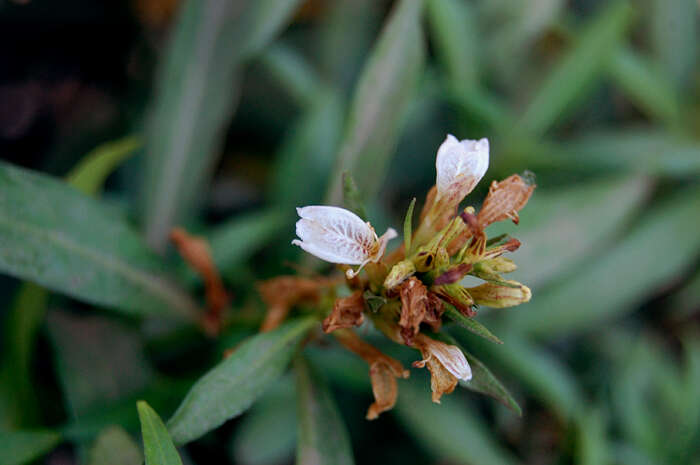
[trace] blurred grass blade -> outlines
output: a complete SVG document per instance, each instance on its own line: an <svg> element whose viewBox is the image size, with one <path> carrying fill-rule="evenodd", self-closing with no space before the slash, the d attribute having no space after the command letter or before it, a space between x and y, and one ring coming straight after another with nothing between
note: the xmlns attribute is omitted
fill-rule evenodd
<svg viewBox="0 0 700 465"><path fill-rule="evenodd" d="M134 136L129 136L118 140L109 142L101 145L85 156L71 171L66 178L66 182L78 190L86 194L98 194L107 178L112 172L138 149L142 146L139 138Z"/></svg>
<svg viewBox="0 0 700 465"><path fill-rule="evenodd" d="M260 64L265 68L266 73L270 74L285 90L295 101L300 106L307 106L315 100L321 86L319 79L310 65L301 54L294 50L291 45L279 42L269 46L267 50L259 57Z"/></svg>
<svg viewBox="0 0 700 465"><path fill-rule="evenodd" d="M179 318L196 319L198 308L191 298L168 281L164 264L149 251L122 215L79 193L55 179L0 162L0 184L4 187L0 199L0 270L19 278L31 280L48 288L90 303L117 309L127 314L175 316Z"/></svg>
<svg viewBox="0 0 700 465"><path fill-rule="evenodd" d="M234 110L237 98L237 69L242 62L260 49L274 36L297 6L299 0L189 0L183 4L172 34L172 39L159 72L155 87L157 91L146 133L146 171L142 181L142 193L144 197L143 216L148 242L151 246L161 251L165 248L169 231L190 213L219 155L226 125Z"/></svg>
<svg viewBox="0 0 700 465"><path fill-rule="evenodd" d="M437 55L445 69L451 89L461 94L475 88L478 82L479 66L477 32L475 14L470 3L458 0L427 0L427 12L430 28L430 34L434 41Z"/></svg>
<svg viewBox="0 0 700 465"><path fill-rule="evenodd" d="M412 377L408 381L399 381L399 394L396 406L392 412L411 434L418 444L436 458L455 463L467 463L475 465L506 465L518 463L490 434L487 426L481 423L480 418L473 414L469 406L458 399L456 393L442 397L440 405L432 403L429 389L430 382L424 377Z"/></svg>
<svg viewBox="0 0 700 465"><path fill-rule="evenodd" d="M243 463L247 465L267 465L277 463L290 463L294 453L297 441L296 393L292 376L282 378L269 389L242 419L235 432L232 444L232 453L236 463Z"/></svg>
<svg viewBox="0 0 700 465"><path fill-rule="evenodd" d="M138 401L137 407L140 420L144 446L145 456L145 465L182 465L182 461L164 424L156 412L144 401Z"/></svg>
<svg viewBox="0 0 700 465"><path fill-rule="evenodd" d="M343 190L343 206L356 214L361 218L365 220L367 219L367 215L363 200L353 177L348 171L342 174Z"/></svg>
<svg viewBox="0 0 700 465"><path fill-rule="evenodd" d="M640 222L634 225L629 235L615 243L613 248L577 271L574 277L546 293L537 295L533 302L524 305L519 312L513 314L509 321L515 327L540 336L561 335L565 333L589 329L628 311L666 286L684 270L691 266L700 250L700 234L696 234L700 226L700 188L681 191L648 211Z"/></svg>
<svg viewBox="0 0 700 465"><path fill-rule="evenodd" d="M294 361L294 369L297 380L298 436L297 456L296 463L300 465L310 464L319 465L352 465L354 461L349 438L344 424L326 381L312 368L306 360L299 356Z"/></svg>
<svg viewBox="0 0 700 465"><path fill-rule="evenodd" d="M403 0L396 4L375 45L357 86L349 117L348 126L339 152L326 203L337 205L342 201L342 173L349 172L358 183L358 188L366 201L373 199L382 184L389 160L395 146L408 105L414 93L423 63L424 47L421 25L422 0Z"/></svg>
<svg viewBox="0 0 700 465"><path fill-rule="evenodd" d="M576 465L598 465L610 462L606 425L603 413L597 409L583 413L578 423L577 459Z"/></svg>
<svg viewBox="0 0 700 465"><path fill-rule="evenodd" d="M33 374L31 369L34 350L34 341L40 325L43 321L48 300L48 293L40 287L32 283L26 283L20 287L8 312L4 325L3 351L0 380L9 392L2 393L0 389L0 411L6 411L5 416L0 417L0 431L4 427L20 428L34 425L38 418L37 402L33 380Z"/></svg>
<svg viewBox="0 0 700 465"><path fill-rule="evenodd" d="M273 332L261 333L250 338L236 348L232 354L199 379L191 389L167 424L176 444L183 444L196 439L246 410L282 373L287 366L299 342L317 321L310 318L302 318L288 322Z"/></svg>
<svg viewBox="0 0 700 465"><path fill-rule="evenodd" d="M275 236L279 233L280 228L288 221L287 217L277 209L272 209L236 217L210 231L204 236L208 239L211 249L213 258L218 269L225 271L232 270L247 260L258 251Z"/></svg>
<svg viewBox="0 0 700 465"><path fill-rule="evenodd" d="M510 279L519 280L531 288L541 287L574 267L593 254L614 237L643 205L651 190L651 180L642 176L630 176L622 178L600 180L565 189L536 191L526 208L520 212L520 224L515 228L511 223L503 222L495 224L488 229L491 237L507 232L521 241L522 245L517 251L509 255L518 265L518 269L509 275ZM539 300L539 295L535 293L535 300Z"/></svg>
<svg viewBox="0 0 700 465"><path fill-rule="evenodd" d="M561 119L564 113L574 101L584 96L586 90L593 81L601 76L611 56L617 48L630 22L633 10L625 0L615 0L603 6L603 10L584 28L574 46L546 76L538 91L535 93L516 126L518 130L527 134L540 135Z"/></svg>
<svg viewBox="0 0 700 465"><path fill-rule="evenodd" d="M89 465L142 465L144 458L139 447L128 433L122 428L118 426L112 426L101 432L90 450L89 457Z"/></svg>
<svg viewBox="0 0 700 465"><path fill-rule="evenodd" d="M629 48L620 47L610 61L608 71L622 90L634 103L651 116L668 123L676 123L681 114L680 102L672 86L666 77L653 68L652 63Z"/></svg>
<svg viewBox="0 0 700 465"><path fill-rule="evenodd" d="M5 465L21 465L29 463L39 458L49 452L58 445L61 439L60 434L50 431L14 431L10 432L0 432L0 464Z"/></svg>
<svg viewBox="0 0 700 465"><path fill-rule="evenodd" d="M85 412L115 400L137 394L146 388L153 378L153 371L146 360L143 344L136 329L102 315L79 315L51 308L47 317L48 330L53 347L57 375L63 389L63 397L70 417L80 418Z"/></svg>
<svg viewBox="0 0 700 465"><path fill-rule="evenodd" d="M474 319L467 317L450 305L446 305L445 315L451 320L461 327L475 334L495 343L502 344L503 342L481 323Z"/></svg>
<svg viewBox="0 0 700 465"><path fill-rule="evenodd" d="M269 186L269 199L284 212L289 213L290 218L295 214L294 207L321 203L328 184L335 156L341 136L344 119L344 104L337 93L330 91L321 91L304 111L285 137L277 153L272 181Z"/></svg>
<svg viewBox="0 0 700 465"><path fill-rule="evenodd" d="M486 358L490 365L500 367L501 371L518 380L529 389L533 396L552 409L562 420L570 420L583 408L583 397L573 377L563 365L550 354L542 350L511 332L504 339L504 345L485 343L480 339L472 338L468 339L458 334L454 334L458 340L469 348L474 347L474 352L479 353L482 358Z"/></svg>
<svg viewBox="0 0 700 465"><path fill-rule="evenodd" d="M700 27L698 16L700 8L696 0L652 0L649 5L648 18L651 26L649 35L651 46L657 62L677 89L681 91L692 83L693 70L697 71L700 49L699 41Z"/></svg>

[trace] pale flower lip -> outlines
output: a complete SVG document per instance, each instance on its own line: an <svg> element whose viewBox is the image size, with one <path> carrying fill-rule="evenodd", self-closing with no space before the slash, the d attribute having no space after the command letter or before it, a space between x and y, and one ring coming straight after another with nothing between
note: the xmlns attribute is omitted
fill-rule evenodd
<svg viewBox="0 0 700 465"><path fill-rule="evenodd" d="M469 381L472 377L472 373L471 368L462 351L459 347L435 340L421 333L417 337L417 343L432 356L436 358L444 367L448 371L458 379Z"/></svg>
<svg viewBox="0 0 700 465"><path fill-rule="evenodd" d="M367 262L378 262L383 255L389 240L397 237L396 231L390 227L382 236L378 237L371 225L365 222L357 215L345 209L331 206L308 206L296 209L301 219L296 222L296 233L299 239L293 239L292 244L300 247L307 252L325 261L332 263L364 266Z"/></svg>
<svg viewBox="0 0 700 465"><path fill-rule="evenodd" d="M436 184L439 197L449 197L458 203L472 191L487 171L489 164L489 139L471 140L467 139L459 141L454 135L448 134L445 140L438 149L436 160L436 169L437 173Z"/></svg>

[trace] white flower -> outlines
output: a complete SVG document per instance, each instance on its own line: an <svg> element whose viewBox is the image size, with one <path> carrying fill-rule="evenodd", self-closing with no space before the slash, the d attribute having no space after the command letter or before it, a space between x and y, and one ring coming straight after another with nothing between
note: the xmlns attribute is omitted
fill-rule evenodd
<svg viewBox="0 0 700 465"><path fill-rule="evenodd" d="M377 262L382 258L388 241L398 236L396 231L390 228L379 238L371 225L350 211L338 207L326 206L309 206L296 209L301 219L296 222L296 233L299 238L292 241L292 245L297 245L306 251L324 260L332 263L363 266L369 262ZM348 276L353 277L357 272L348 271Z"/></svg>
<svg viewBox="0 0 700 465"><path fill-rule="evenodd" d="M437 177L436 181L438 198L448 198L453 202L458 203L471 192L484 175L488 167L489 161L489 141L485 138L478 140L457 140L453 135L448 134L445 140L438 149L436 160Z"/></svg>
<svg viewBox="0 0 700 465"><path fill-rule="evenodd" d="M439 362L450 374L456 378L468 381L472 378L472 372L469 364L460 348L456 346L447 344L429 337L421 333L417 337L417 344L422 351L427 352L429 360L432 357L436 358ZM427 359L422 362L427 362Z"/></svg>

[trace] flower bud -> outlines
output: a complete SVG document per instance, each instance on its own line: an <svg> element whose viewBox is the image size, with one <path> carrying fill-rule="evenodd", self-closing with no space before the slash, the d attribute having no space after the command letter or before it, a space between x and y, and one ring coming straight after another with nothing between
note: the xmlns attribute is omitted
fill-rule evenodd
<svg viewBox="0 0 700 465"><path fill-rule="evenodd" d="M392 267L384 282L384 288L387 290L391 290L398 285L414 274L416 270L414 263L410 260L403 260Z"/></svg>
<svg viewBox="0 0 700 465"><path fill-rule="evenodd" d="M455 307L463 314L468 317L473 317L476 313L473 308L474 301L469 291L458 283L451 283L453 284L434 285L431 287L431 291L438 295L442 299Z"/></svg>
<svg viewBox="0 0 700 465"><path fill-rule="evenodd" d="M467 289L471 296L478 305L482 305L494 308L503 308L515 306L529 301L531 297L531 292L529 288L516 281L507 280L502 284L496 284L488 282L476 287Z"/></svg>

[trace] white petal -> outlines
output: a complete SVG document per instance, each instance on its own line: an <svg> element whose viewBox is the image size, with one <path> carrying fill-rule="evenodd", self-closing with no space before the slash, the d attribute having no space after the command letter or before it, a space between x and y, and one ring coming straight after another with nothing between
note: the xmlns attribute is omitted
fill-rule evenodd
<svg viewBox="0 0 700 465"><path fill-rule="evenodd" d="M462 351L458 347L433 340L429 345L429 349L432 355L436 357L445 368L454 376L459 379L468 380L472 379L472 374L471 369Z"/></svg>
<svg viewBox="0 0 700 465"><path fill-rule="evenodd" d="M441 196L451 192L461 199L470 192L484 175L488 167L489 161L489 143L487 139L458 141L454 136L449 134L438 150L436 162L437 177L436 181L438 192Z"/></svg>
<svg viewBox="0 0 700 465"><path fill-rule="evenodd" d="M388 228L386 232L379 238L379 247L375 255L371 257L372 261L377 262L382 258L386 249L389 240L396 238L399 234L392 228Z"/></svg>
<svg viewBox="0 0 700 465"><path fill-rule="evenodd" d="M311 206L296 209L301 219L296 224L296 232L301 241L296 240L293 244L298 245L308 252L328 262L354 265L364 263L368 258L369 253L377 238L373 230L355 214L342 208L325 206Z"/></svg>

